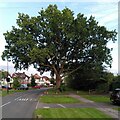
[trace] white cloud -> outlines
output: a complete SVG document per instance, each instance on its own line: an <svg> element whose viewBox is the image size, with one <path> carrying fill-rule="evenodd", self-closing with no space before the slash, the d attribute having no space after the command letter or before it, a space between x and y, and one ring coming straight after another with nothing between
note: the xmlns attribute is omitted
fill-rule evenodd
<svg viewBox="0 0 120 120"><path fill-rule="evenodd" d="M102 18L99 20L99 24L104 25L105 25L110 22L113 21L117 20L115 21L117 21L118 17L115 11L114 13L106 15ZM116 24L116 23L115 22L115 24Z"/></svg>
<svg viewBox="0 0 120 120"><path fill-rule="evenodd" d="M117 21L116 22L118 21L118 3L110 3L112 2L107 3L107 6L106 3L104 3L100 2L102 3L97 3L92 5L90 9L89 7L90 12L89 10L88 16L92 15L92 16L96 17L95 18L99 23L101 25L107 26L109 24L113 25L109 22ZM113 23L116 24L118 23Z"/></svg>

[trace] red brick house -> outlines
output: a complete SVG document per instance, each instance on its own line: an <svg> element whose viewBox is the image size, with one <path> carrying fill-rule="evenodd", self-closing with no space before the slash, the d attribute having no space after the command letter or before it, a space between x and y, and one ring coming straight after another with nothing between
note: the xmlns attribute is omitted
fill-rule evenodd
<svg viewBox="0 0 120 120"><path fill-rule="evenodd" d="M13 80L14 78L18 78L19 82L22 84L26 84L30 83L30 77L29 76L24 73L26 72L21 73L17 72L19 73L13 73L12 76Z"/></svg>

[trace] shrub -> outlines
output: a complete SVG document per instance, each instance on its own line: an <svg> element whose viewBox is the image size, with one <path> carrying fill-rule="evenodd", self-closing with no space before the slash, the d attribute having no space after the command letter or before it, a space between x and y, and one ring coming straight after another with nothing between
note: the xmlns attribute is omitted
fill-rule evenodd
<svg viewBox="0 0 120 120"><path fill-rule="evenodd" d="M96 91L101 93L106 92L110 91L109 90L109 85L107 83L103 83L103 84L98 85L96 89Z"/></svg>
<svg viewBox="0 0 120 120"><path fill-rule="evenodd" d="M13 85L14 90L15 89L19 87L20 86L20 82L19 84L18 78L14 78Z"/></svg>

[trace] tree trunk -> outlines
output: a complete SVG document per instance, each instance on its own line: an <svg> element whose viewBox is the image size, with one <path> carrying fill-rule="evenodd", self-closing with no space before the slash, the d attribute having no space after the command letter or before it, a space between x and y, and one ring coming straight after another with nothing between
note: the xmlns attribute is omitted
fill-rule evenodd
<svg viewBox="0 0 120 120"><path fill-rule="evenodd" d="M61 84L61 76L58 74L56 74L56 88L59 89Z"/></svg>

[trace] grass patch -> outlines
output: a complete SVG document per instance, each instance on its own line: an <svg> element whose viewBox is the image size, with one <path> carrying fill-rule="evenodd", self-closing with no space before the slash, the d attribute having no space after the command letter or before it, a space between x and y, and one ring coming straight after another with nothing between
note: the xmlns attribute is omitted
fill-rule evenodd
<svg viewBox="0 0 120 120"><path fill-rule="evenodd" d="M89 92L87 91L77 91L75 92L79 95L89 95Z"/></svg>
<svg viewBox="0 0 120 120"><path fill-rule="evenodd" d="M120 111L120 107L116 108L112 108L115 110Z"/></svg>
<svg viewBox="0 0 120 120"><path fill-rule="evenodd" d="M41 118L111 118L111 117L98 110L94 108L51 108L47 109L41 108L42 109L38 109L34 111L34 116L39 116Z"/></svg>
<svg viewBox="0 0 120 120"><path fill-rule="evenodd" d="M78 91L77 94L89 100L96 102L105 103L110 102L110 100L109 95L105 95L99 94L97 95L96 93L94 94L91 93L90 95L89 92L85 91Z"/></svg>
<svg viewBox="0 0 120 120"><path fill-rule="evenodd" d="M100 95L82 95L83 97L90 100L95 102L99 102L103 103L110 102L110 98L108 96Z"/></svg>
<svg viewBox="0 0 120 120"><path fill-rule="evenodd" d="M55 89L57 88L50 88L52 89L48 89L47 91L49 95L54 95L58 94L61 95L66 95L72 92L72 91L67 88L66 89L65 91L59 92Z"/></svg>
<svg viewBox="0 0 120 120"><path fill-rule="evenodd" d="M79 95L87 99L91 100L95 102L105 103L110 102L109 95L108 95L102 94L104 95L100 94L97 95L97 93L94 94L94 93L89 94L89 91L81 91L73 90L69 89L71 90L67 89L67 90L63 92L59 92L58 95L67 95L71 93ZM56 92L55 88L54 87L53 89L49 89L48 91L48 95L56 95L55 91Z"/></svg>
<svg viewBox="0 0 120 120"><path fill-rule="evenodd" d="M74 98L68 97L69 96L59 95L44 95L46 96L42 96L39 98L40 102L49 103L79 103L80 101Z"/></svg>
<svg viewBox="0 0 120 120"><path fill-rule="evenodd" d="M69 89L71 90L67 89L67 90L63 92L59 92L58 95L67 95L71 93L79 95L87 99L91 100L95 102L99 102L103 103L110 102L109 97L110 96L99 94L98 96L96 92L96 94L92 94L94 93L89 94L89 91L81 91L73 90ZM54 92L56 92L55 88L51 88L53 89L46 90L48 91L48 95L56 95L56 93Z"/></svg>
<svg viewBox="0 0 120 120"><path fill-rule="evenodd" d="M2 96L8 96L6 95L12 94L16 92L23 92L27 90L15 90L11 89L13 90L9 90L9 93L7 93L7 90L1 90L0 92L0 96L4 97Z"/></svg>

